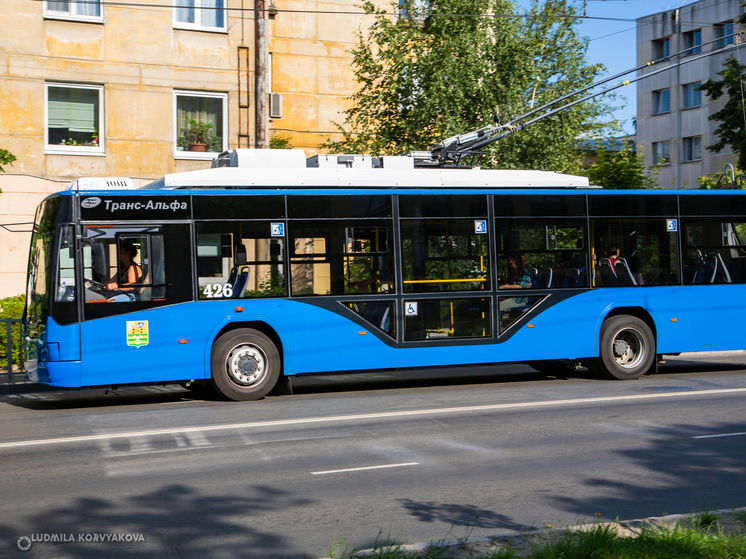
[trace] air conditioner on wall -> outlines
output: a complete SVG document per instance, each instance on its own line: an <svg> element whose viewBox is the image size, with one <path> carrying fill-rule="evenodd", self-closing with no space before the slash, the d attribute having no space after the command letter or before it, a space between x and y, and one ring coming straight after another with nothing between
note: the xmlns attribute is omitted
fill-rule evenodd
<svg viewBox="0 0 746 559"><path fill-rule="evenodd" d="M278 93L271 93L269 96L269 117L275 119L282 118L283 114L282 105L282 95Z"/></svg>

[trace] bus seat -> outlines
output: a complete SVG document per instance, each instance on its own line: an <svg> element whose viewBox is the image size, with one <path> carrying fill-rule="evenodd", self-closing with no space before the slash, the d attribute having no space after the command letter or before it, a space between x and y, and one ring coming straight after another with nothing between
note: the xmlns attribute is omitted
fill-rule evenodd
<svg viewBox="0 0 746 559"><path fill-rule="evenodd" d="M536 286L532 281L532 287L543 289L552 287L553 272L552 268L548 267L543 267L540 271L538 278L538 283Z"/></svg>
<svg viewBox="0 0 746 559"><path fill-rule="evenodd" d="M694 282L696 284L713 284L717 273L718 260L711 255L708 255L704 260L698 271L697 275Z"/></svg>
<svg viewBox="0 0 746 559"><path fill-rule="evenodd" d="M604 286L614 286L619 285L618 279L615 271L611 264L610 260L607 258L603 258L599 263L599 267L602 281Z"/></svg>
<svg viewBox="0 0 746 559"><path fill-rule="evenodd" d="M386 302L370 302L365 305L362 315L366 320L382 330L388 331L390 319L389 317L390 313L390 305Z"/></svg>
<svg viewBox="0 0 746 559"><path fill-rule="evenodd" d="M581 273L579 268L569 268L567 272L565 279L563 282L562 287L570 287L568 288L579 287L581 284Z"/></svg>
<svg viewBox="0 0 746 559"><path fill-rule="evenodd" d="M234 266L231 270L229 277L226 283L226 285L230 285L231 288L233 288L237 279L238 273L238 267Z"/></svg>
<svg viewBox="0 0 746 559"><path fill-rule="evenodd" d="M707 254L708 259L711 255L716 262L716 271L714 277L714 283L722 284L723 283L732 283L731 277L728 269L725 264L724 260L719 252L714 251Z"/></svg>
<svg viewBox="0 0 746 559"><path fill-rule="evenodd" d="M526 269L531 277L532 283L532 287L536 285L538 276L539 276L539 270L536 268L526 268Z"/></svg>
<svg viewBox="0 0 746 559"><path fill-rule="evenodd" d="M250 274L250 268L247 266L242 266L237 278L235 285L233 287L233 291L232 298L239 298L242 296L248 282Z"/></svg>
<svg viewBox="0 0 746 559"><path fill-rule="evenodd" d="M703 259L700 250L693 249L688 251L686 263L683 268L683 284L692 284L697 283L696 280L700 269L703 263Z"/></svg>
<svg viewBox="0 0 746 559"><path fill-rule="evenodd" d="M618 281L618 285L628 286L631 285L639 285L632 274L626 261L626 259L622 258L617 258L614 267L614 271Z"/></svg>

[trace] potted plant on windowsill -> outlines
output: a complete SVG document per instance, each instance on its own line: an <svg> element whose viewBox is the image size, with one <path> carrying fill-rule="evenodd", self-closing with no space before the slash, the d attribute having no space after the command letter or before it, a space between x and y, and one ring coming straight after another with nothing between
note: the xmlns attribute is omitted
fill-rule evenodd
<svg viewBox="0 0 746 559"><path fill-rule="evenodd" d="M188 144L187 150L198 152L207 152L207 146L211 144L214 137L212 130L213 126L211 124L198 122L192 119L187 118L187 128L183 131L183 136Z"/></svg>

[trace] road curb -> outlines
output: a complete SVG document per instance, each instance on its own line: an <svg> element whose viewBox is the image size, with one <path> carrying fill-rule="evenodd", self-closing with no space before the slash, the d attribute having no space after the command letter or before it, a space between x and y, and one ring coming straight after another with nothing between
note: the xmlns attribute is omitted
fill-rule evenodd
<svg viewBox="0 0 746 559"><path fill-rule="evenodd" d="M554 536L561 536L569 532L579 532L591 530L600 526L610 526L615 528L620 537L636 537L645 529L672 529L678 526L689 527L701 513L693 513L669 515L622 521L586 523L557 528L553 527L493 536L481 536L436 540L412 544L404 544L363 550L352 553L349 557L364 557L379 556L388 549L414 554L424 552L429 548L445 549L450 547L454 552L454 556L475 557L487 556L501 549L511 549L520 557L530 555L532 549L541 544L550 542ZM719 521L727 523L736 520L736 515L740 512L746 511L744 507L706 512L718 516ZM334 559L329 556L319 559ZM743 525L742 521L738 519L739 524Z"/></svg>

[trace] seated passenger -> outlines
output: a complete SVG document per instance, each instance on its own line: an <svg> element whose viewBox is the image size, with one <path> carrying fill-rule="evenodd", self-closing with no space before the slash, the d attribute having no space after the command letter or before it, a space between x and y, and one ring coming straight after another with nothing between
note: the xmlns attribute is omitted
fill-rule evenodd
<svg viewBox="0 0 746 559"><path fill-rule="evenodd" d="M513 253L509 258L509 267L510 265L508 283L499 286L500 289L523 289L530 288L532 283L532 279L530 274L527 269L526 257L521 253Z"/></svg>
<svg viewBox="0 0 746 559"><path fill-rule="evenodd" d="M126 302L136 300L140 287L129 287L142 281L142 269L134 260L138 253L137 249L132 243L126 242L122 242L120 246L119 259L119 274L112 277L106 284L106 290L119 292L109 300Z"/></svg>

